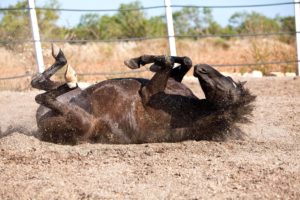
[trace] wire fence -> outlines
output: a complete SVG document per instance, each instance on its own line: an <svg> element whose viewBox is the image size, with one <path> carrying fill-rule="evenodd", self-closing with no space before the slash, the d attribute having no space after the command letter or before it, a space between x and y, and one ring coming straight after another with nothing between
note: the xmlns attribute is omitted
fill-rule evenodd
<svg viewBox="0 0 300 200"><path fill-rule="evenodd" d="M104 43L121 42L138 41L148 40L163 39L168 39L169 37L182 38L191 38L195 39L210 38L236 38L257 37L268 37L286 35L290 35L294 36L295 34L300 33L300 32L270 32L266 33L259 33L227 34L215 34L193 35L180 35L168 36L146 37L133 37L129 38L113 39L102 40L92 39L78 39L80 40L74 39L44 39L40 40L40 42L45 43L85 43L89 42ZM30 43L34 42L34 40L30 40L26 39L28 40L0 40L0 44L5 44L24 43Z"/></svg>
<svg viewBox="0 0 300 200"><path fill-rule="evenodd" d="M217 9L224 8L241 8L262 7L270 7L274 6L291 5L300 4L297 2L279 2L279 3L259 4L236 5L229 5L231 6L225 5L214 6L204 5L171 5L172 8L185 8L183 7L192 8L219 8ZM39 10L46 10L59 11L80 12L109 12L126 11L143 10L158 9L167 7L164 5L159 5L157 6L143 7L139 8L121 9L81 9L61 8L57 8L41 7L37 7L34 9ZM0 11L10 11L17 10L21 11L23 10L27 10L31 9L27 7L25 8L0 8Z"/></svg>
<svg viewBox="0 0 300 200"><path fill-rule="evenodd" d="M300 62L296 60L295 61L291 60L287 60L289 61L281 61L267 62L249 63L231 64L210 64L211 66L218 67L235 67L248 66L248 67L260 65L265 65L284 64L292 64ZM101 76L118 75L129 74L140 73L149 71L148 68L144 68L146 69L128 71L122 72L101 72L83 73L77 73L77 75L82 76ZM30 73L26 73L26 74L14 76L6 77L0 77L0 80L6 80L17 79L31 77L35 74Z"/></svg>
<svg viewBox="0 0 300 200"><path fill-rule="evenodd" d="M193 35L175 35L170 37L181 38L191 38L195 39L210 38L234 38L257 37L266 37L286 35L294 36L300 32L268 32L266 33L254 33L232 34L215 34ZM118 42L141 41L159 39L167 39L171 36L150 37L135 37L119 39L97 40L85 40L67 39L63 40L57 39L45 39L39 41L45 43L85 43L90 42L103 43ZM297 2L280 2L278 3L258 4L236 5L220 5L216 6L202 5L171 5L172 8L208 8L215 9L238 8L263 7L268 7L300 4ZM112 12L127 11L144 10L161 9L167 7L164 5L159 5L157 6L143 7L139 8L123 9L82 9L60 8L38 7L34 8L37 10L47 10L67 12ZM211 64L212 66L219 67L236 67L245 66L247 67L259 65L287 64L294 64L299 62L299 60L289 60L287 61L277 61L267 62L251 63L247 63L215 64ZM111 72L107 73L105 72L83 73L78 73L79 76L86 76L109 75L118 75L134 73L139 73L144 72L149 70L145 69L140 69L142 70L137 70L122 72ZM0 44L4 45L9 44L14 44L31 43L36 42L32 39L28 39L26 40L0 40ZM33 76L35 74L29 73L7 77L0 77L0 80L6 80L19 79ZM27 7L25 8L0 8L0 12L3 11L28 11L31 9Z"/></svg>

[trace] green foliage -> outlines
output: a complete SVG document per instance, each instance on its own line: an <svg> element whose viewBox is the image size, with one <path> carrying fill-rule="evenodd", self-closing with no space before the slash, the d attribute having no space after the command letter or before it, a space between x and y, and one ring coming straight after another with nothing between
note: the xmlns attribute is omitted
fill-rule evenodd
<svg viewBox="0 0 300 200"><path fill-rule="evenodd" d="M41 31L41 38L51 38L49 39L56 38L63 38L64 33L63 31L56 23L59 18L59 12L52 10L41 10L37 9L36 11L37 15L38 24ZM45 7L57 9L55 8L59 8L59 4L58 4L57 0L48 0L50 1L43 6Z"/></svg>
<svg viewBox="0 0 300 200"><path fill-rule="evenodd" d="M225 26L227 27L221 28L220 33L221 35L225 35L224 39L225 38L226 39L230 39L230 37L225 37L228 35L233 35L238 34L237 30L232 26L230 25Z"/></svg>
<svg viewBox="0 0 300 200"><path fill-rule="evenodd" d="M29 15L28 10L9 10L1 12L3 13L0 19L0 37L6 40L27 39L31 39L31 32ZM59 18L59 13L55 11L51 10L41 10L37 9L36 11L38 23L40 30L41 34L41 38L59 38L63 37L63 33L64 33L63 29L57 26L56 23ZM26 0L23 0L12 6L9 8L27 8L28 6ZM58 8L58 4L56 0L50 0L48 4L45 5L45 7Z"/></svg>
<svg viewBox="0 0 300 200"><path fill-rule="evenodd" d="M98 39L99 35L99 26L98 22L99 20L99 16L96 14L86 14L81 16L80 21L75 30L74 28L73 34L77 35L75 36L81 38L87 37L85 38L89 39Z"/></svg>
<svg viewBox="0 0 300 200"><path fill-rule="evenodd" d="M280 23L281 27L281 30L287 32L294 32L296 31L295 26L295 17L291 16L287 16L289 17L279 17L279 19L278 19Z"/></svg>
<svg viewBox="0 0 300 200"><path fill-rule="evenodd" d="M219 33L222 28L221 27L218 23L214 21L211 10L212 9L206 8L201 9L192 7L190 8L186 8L186 7L182 9L173 13L175 32L178 35L195 35L214 34Z"/></svg>
<svg viewBox="0 0 300 200"><path fill-rule="evenodd" d="M163 36L167 35L166 24L163 16L156 16L152 17L148 20L147 21L146 28L147 36L151 36L156 37Z"/></svg>
<svg viewBox="0 0 300 200"><path fill-rule="evenodd" d="M157 36L161 36L165 35L166 26L163 20L163 17L158 16L147 19L145 14L142 10L138 10L143 7L140 2L136 1L128 4L121 4L119 8L119 12L111 16L107 15L100 16L96 14L88 14L81 16L80 23L76 27L71 30L73 36L77 39L100 39L105 40L112 39L129 38L136 37Z"/></svg>
<svg viewBox="0 0 300 200"><path fill-rule="evenodd" d="M142 5L138 0L127 4L121 4L118 12L112 15L101 15L93 13L85 14L81 16L80 21L75 27L67 28L58 26L57 23L60 13L54 10L41 10L37 9L37 15L42 39L58 39L65 38L72 39L103 40L138 37L151 37L166 36L166 24L164 16L147 17L143 9L141 11ZM212 34L223 34L228 35L241 33L284 32L295 32L295 28L294 17L278 17L273 19L256 12L249 13L245 12L238 12L232 15L229 21L229 25L225 27L220 26L214 19L212 14L212 10L208 8L201 9L192 7L186 8L173 12L175 35L194 35L196 39L198 36ZM31 39L30 23L28 15L28 10L14 11L0 11L0 36L1 40ZM9 8L27 8L27 0L22 0ZM49 0L49 3L42 7L59 8L57 0ZM287 36L283 36L278 39L289 43L294 42L293 37ZM223 38L228 40L228 37Z"/></svg>
<svg viewBox="0 0 300 200"><path fill-rule="evenodd" d="M145 15L143 11L138 9L142 7L140 2L136 1L128 4L121 4L119 9L121 10L115 15L116 17L116 21L122 31L123 35L121 37L127 38L130 37L143 37L147 35L146 28L146 21ZM127 11L127 10L132 9L131 11Z"/></svg>
<svg viewBox="0 0 300 200"><path fill-rule="evenodd" d="M31 36L30 33L30 29L28 28L30 23L28 16L28 12L26 10L25 12L17 10L14 10L10 11L3 11L0 23L0 38L4 38L7 40L23 39L25 37ZM26 8L27 6L27 1L22 1L13 6L8 7L10 8Z"/></svg>
<svg viewBox="0 0 300 200"><path fill-rule="evenodd" d="M280 29L280 24L275 20L267 17L259 13L255 12L250 13L244 12L242 13L238 12L234 14L230 17L229 23L234 27L236 27L237 32L242 33L253 33L272 32L278 32Z"/></svg>
<svg viewBox="0 0 300 200"><path fill-rule="evenodd" d="M292 33L296 32L295 25L295 17L289 16L287 17L279 17L278 20L280 24L282 33L283 32L288 32ZM295 37L292 35L283 35L279 37L280 41L290 44L291 44L295 42Z"/></svg>
<svg viewBox="0 0 300 200"><path fill-rule="evenodd" d="M175 31L176 36L177 35L184 35L193 34L196 32L201 32L202 30L201 22L200 18L200 14L199 9L195 8L183 8L182 10L174 12L173 15Z"/></svg>
<svg viewBox="0 0 300 200"><path fill-rule="evenodd" d="M115 16L111 16L105 15L101 17L99 23L99 39L110 39L121 38L123 33L123 32L120 25L118 24L117 17Z"/></svg>

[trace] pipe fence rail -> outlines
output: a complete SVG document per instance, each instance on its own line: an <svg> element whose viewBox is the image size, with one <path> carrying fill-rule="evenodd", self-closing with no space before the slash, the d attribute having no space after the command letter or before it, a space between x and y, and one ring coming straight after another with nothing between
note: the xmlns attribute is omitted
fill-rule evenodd
<svg viewBox="0 0 300 200"><path fill-rule="evenodd" d="M38 43L85 43L89 42L104 43L118 42L141 41L159 39L169 39L169 46L175 46L175 38L190 38L197 39L218 37L223 38L236 38L259 37L267 37L289 35L296 37L298 53L298 59L285 61L275 61L254 63L224 64L212 64L212 66L219 67L226 67L253 66L260 65L283 64L294 64L298 63L298 74L300 70L299 52L300 30L299 19L300 13L298 13L300 9L300 0L296 0L288 2L284 2L261 4L230 5L219 5L215 6L205 5L171 5L169 0L165 0L165 5L160 5L147 7L124 9L82 9L62 8L36 7L34 4L34 0L28 0L29 6L24 8L0 8L0 13L6 11L27 11L31 13L31 18L34 22L34 15L31 11L40 10L49 10L67 12L116 12L123 11L127 12L141 10L166 9L166 17L167 15L167 9L176 8L209 8L214 9L237 8L264 7L268 7L288 5L294 5L295 9L296 32L275 32L253 33L229 34L215 34L193 35L176 35L169 32L167 36L147 37L124 38L103 40L79 39L67 39L63 40L57 39L39 39L39 33L37 38L29 39L7 40L0 40L0 44L5 45L9 44L34 43L38 49L39 48ZM82 73L78 73L79 76L115 75L138 73L149 71L146 69L141 70L137 70L121 72L108 73L104 72ZM27 73L8 77L0 77L0 80L7 80L24 78L34 76L30 73ZM37 25L33 24L32 29L35 34L39 32ZM172 23L170 27L174 30L172 18L171 21L167 20L168 27ZM39 73L43 71L40 67L45 67L43 66L39 66ZM36 56L39 52L41 55L41 50L36 51ZM174 50L170 49L171 53ZM176 47L175 49L175 53L176 55Z"/></svg>

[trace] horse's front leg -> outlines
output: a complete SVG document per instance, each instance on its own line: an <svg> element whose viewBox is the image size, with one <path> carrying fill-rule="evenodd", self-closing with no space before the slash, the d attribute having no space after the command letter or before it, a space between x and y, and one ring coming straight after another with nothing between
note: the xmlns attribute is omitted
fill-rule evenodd
<svg viewBox="0 0 300 200"><path fill-rule="evenodd" d="M192 60L188 57L174 57L173 55L172 59L173 58L175 63L179 63L180 65L176 67L171 70L170 77L177 81L178 82L182 82L182 80L183 78L192 66Z"/></svg>
<svg viewBox="0 0 300 200"><path fill-rule="evenodd" d="M170 77L179 82L181 82L186 73L187 73L192 66L192 62L190 58L188 57L169 56L171 57L169 57L172 63L177 63L181 65L171 69L169 76ZM163 59L165 57L163 56L148 55L144 55L136 58L133 58L124 62L126 66L127 66L132 69L136 69L141 67L140 66L146 65L146 64L158 62L159 59ZM162 70L162 65L152 65L150 68L151 71L156 72Z"/></svg>
<svg viewBox="0 0 300 200"><path fill-rule="evenodd" d="M147 105L151 97L152 96L156 94L165 90L171 71L174 65L174 61L172 57L168 56L150 56L146 55L148 56L142 56L138 58L135 58L125 62L126 65L131 68L136 68L140 66L142 63L142 65L150 63L154 63L150 66L151 71L152 71L156 72L149 82L144 86L141 88L140 93L144 105Z"/></svg>

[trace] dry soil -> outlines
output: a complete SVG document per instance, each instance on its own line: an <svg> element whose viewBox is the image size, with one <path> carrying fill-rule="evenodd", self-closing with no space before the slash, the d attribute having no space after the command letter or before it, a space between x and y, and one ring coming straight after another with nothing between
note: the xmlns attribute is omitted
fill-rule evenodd
<svg viewBox="0 0 300 200"><path fill-rule="evenodd" d="M34 101L34 97L39 91L16 92L6 91L0 92L0 199L239 199L300 199L300 78L248 78L247 86L257 96L251 124L239 125L245 133L244 140L238 140L228 139L222 142L208 141L186 141L178 143L170 143L130 145L84 144L76 146L66 146L43 142L37 138L37 128L35 120L35 113L38 106ZM197 82L189 81L188 84L199 96L203 96Z"/></svg>

